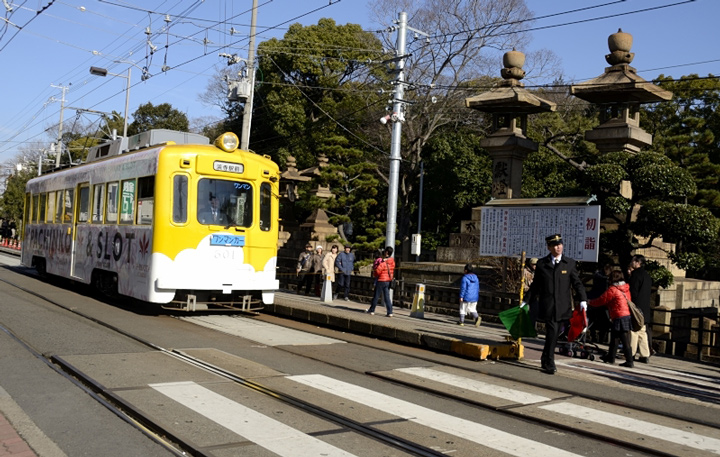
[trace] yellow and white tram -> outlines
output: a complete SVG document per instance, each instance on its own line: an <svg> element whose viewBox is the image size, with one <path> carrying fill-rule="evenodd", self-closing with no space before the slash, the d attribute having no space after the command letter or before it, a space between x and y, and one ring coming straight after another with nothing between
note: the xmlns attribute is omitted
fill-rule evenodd
<svg viewBox="0 0 720 457"><path fill-rule="evenodd" d="M272 303L279 284L276 275L278 228L278 166L268 157L237 149L238 137L231 133L222 134L212 146L204 136L166 130L154 130L132 137L119 139L91 149L86 163L32 179L26 185L22 263L39 271L93 285L102 290L173 308L195 311L217 306L252 310L261 298L264 303Z"/></svg>

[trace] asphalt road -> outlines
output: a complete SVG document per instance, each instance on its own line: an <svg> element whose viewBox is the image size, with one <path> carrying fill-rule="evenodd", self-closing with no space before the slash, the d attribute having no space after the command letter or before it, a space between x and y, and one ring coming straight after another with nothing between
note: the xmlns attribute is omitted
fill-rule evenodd
<svg viewBox="0 0 720 457"><path fill-rule="evenodd" d="M569 456L574 455L717 455L720 451L720 405L703 400L692 392L713 392L720 383L720 374L712 369L685 379L696 384L683 395L663 391L662 385L639 387L612 375L600 364L588 367L577 364L556 376L543 376L523 363L480 362L270 316L252 316L233 314L169 314L157 309L93 299L83 288L62 281L57 284L28 276L16 267L1 267L0 276L0 407L40 456L108 455L139 456L179 455L163 441L194 455L310 456L501 455ZM648 366L658 376L682 377L679 371ZM159 439L132 424L140 420L164 438ZM119 404L132 420L112 410ZM62 370L74 371L72 380Z"/></svg>

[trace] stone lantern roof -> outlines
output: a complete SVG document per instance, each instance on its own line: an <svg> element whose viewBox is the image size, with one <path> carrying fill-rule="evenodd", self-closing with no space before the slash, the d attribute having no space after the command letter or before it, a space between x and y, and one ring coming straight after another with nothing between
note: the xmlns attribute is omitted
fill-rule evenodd
<svg viewBox="0 0 720 457"><path fill-rule="evenodd" d="M571 94L588 102L597 104L620 103L640 104L666 101L672 99L672 92L667 91L637 75L636 69L629 65L634 57L634 53L629 52L632 44L632 35L619 29L617 33L610 35L608 42L611 53L605 56L606 61L612 65L606 68L603 74L595 78L576 85L571 86Z"/></svg>
<svg viewBox="0 0 720 457"><path fill-rule="evenodd" d="M522 69L525 58L524 54L514 49L503 56L503 67L501 74L504 80L487 92L465 99L466 107L478 110L482 112L498 114L509 114L524 115L551 111L555 111L557 104L539 97L529 92L520 81L526 73Z"/></svg>

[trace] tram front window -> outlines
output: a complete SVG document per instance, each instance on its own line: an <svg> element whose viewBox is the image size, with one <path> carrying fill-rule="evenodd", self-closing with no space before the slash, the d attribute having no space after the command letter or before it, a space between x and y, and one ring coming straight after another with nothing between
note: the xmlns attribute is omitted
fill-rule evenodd
<svg viewBox="0 0 720 457"><path fill-rule="evenodd" d="M252 186L248 183L244 182L205 178L198 181L197 218L198 222L205 225L214 225L248 227L252 224Z"/></svg>

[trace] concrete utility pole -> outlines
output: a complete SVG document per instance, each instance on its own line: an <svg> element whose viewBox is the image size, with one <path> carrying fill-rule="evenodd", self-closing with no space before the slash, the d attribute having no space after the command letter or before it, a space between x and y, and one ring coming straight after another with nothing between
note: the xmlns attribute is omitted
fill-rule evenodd
<svg viewBox="0 0 720 457"><path fill-rule="evenodd" d="M64 110L65 96L67 89L68 91L69 86L63 86L51 85L52 88L58 88L62 90L61 104L60 111L60 116L58 132L56 151L55 165L56 169L60 167L60 162L62 150L62 134L63 122Z"/></svg>
<svg viewBox="0 0 720 457"><path fill-rule="evenodd" d="M381 119L382 124L388 121L393 121L391 143L388 200L386 236L386 245L395 248L395 235L397 223L397 207L401 153L401 144L402 124L405 119L405 107L404 92L406 83L404 70L406 61L406 37L408 29L419 35L428 36L425 32L407 26L407 12L401 12L398 16L397 25L398 34L396 44L396 57L390 61L395 62L397 75L394 85L392 110L392 114Z"/></svg>
<svg viewBox="0 0 720 457"><path fill-rule="evenodd" d="M243 114L243 121L240 142L240 149L247 150L249 146L250 129L251 123L253 104L254 90L255 70L254 66L255 42L256 26L257 8L258 4L257 0L253 0L249 45L248 59L247 63L248 69L248 74L250 81L250 88L248 97L245 103Z"/></svg>
<svg viewBox="0 0 720 457"><path fill-rule="evenodd" d="M393 120L391 142L388 199L386 235L386 245L395 248L395 240L399 178L399 173L401 157L401 141L402 123L404 119L404 100L405 76L404 71L406 55L407 12L400 12L398 18L398 33L396 45L397 70L398 74L395 83L391 120Z"/></svg>

